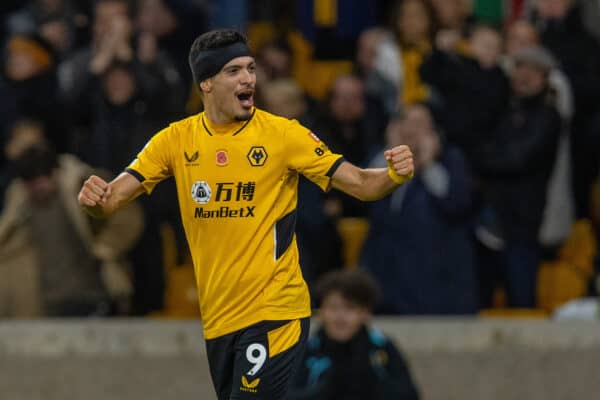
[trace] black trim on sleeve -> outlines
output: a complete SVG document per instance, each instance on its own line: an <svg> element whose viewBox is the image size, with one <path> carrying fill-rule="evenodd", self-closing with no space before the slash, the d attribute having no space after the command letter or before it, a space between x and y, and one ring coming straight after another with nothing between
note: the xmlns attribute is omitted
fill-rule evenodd
<svg viewBox="0 0 600 400"><path fill-rule="evenodd" d="M346 161L344 157L339 157L341 158L337 159L326 174L330 179L342 163Z"/></svg>
<svg viewBox="0 0 600 400"><path fill-rule="evenodd" d="M275 256L276 260L280 258L290 246L292 242L295 231L296 222L297 214L296 210L294 210L276 222L276 254Z"/></svg>
<svg viewBox="0 0 600 400"><path fill-rule="evenodd" d="M145 177L138 172L130 168L126 168L125 171L126 172L130 174L134 177L141 183L142 183L146 180Z"/></svg>

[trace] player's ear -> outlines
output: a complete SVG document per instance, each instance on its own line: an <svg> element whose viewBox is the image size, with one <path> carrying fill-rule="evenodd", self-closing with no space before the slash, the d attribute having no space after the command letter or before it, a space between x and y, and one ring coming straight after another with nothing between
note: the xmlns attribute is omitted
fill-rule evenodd
<svg viewBox="0 0 600 400"><path fill-rule="evenodd" d="M210 79L206 79L200 83L200 87L203 92L210 92L212 89L212 80Z"/></svg>

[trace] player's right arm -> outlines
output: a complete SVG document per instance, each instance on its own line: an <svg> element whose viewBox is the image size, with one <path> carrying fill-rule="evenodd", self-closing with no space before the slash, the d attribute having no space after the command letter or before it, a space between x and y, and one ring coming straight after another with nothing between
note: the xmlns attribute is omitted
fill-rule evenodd
<svg viewBox="0 0 600 400"><path fill-rule="evenodd" d="M79 203L87 213L95 217L107 217L143 193L150 194L156 185L164 179L172 175L171 166L171 146L173 139L171 127L167 127L155 135L150 140L124 172L109 183L97 176L91 176L84 184L78 196Z"/></svg>
<svg viewBox="0 0 600 400"><path fill-rule="evenodd" d="M128 172L123 172L111 182L107 182L101 178L95 175L90 176L84 183L78 195L78 201L81 207L89 214L94 217L100 218L107 217L143 193L145 192L140 181Z"/></svg>

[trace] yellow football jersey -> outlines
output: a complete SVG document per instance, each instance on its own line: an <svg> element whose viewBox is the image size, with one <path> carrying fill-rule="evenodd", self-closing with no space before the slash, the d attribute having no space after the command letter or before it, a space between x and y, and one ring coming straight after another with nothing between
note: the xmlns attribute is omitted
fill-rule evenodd
<svg viewBox="0 0 600 400"><path fill-rule="evenodd" d="M329 189L331 176L343 161L341 155L333 154L319 138L296 121L278 117L255 108L250 120L223 127L213 127L203 113L174 123L154 136L126 170L139 179L148 195L158 182L172 175L175 179L182 219L194 264L205 337L209 339L233 332L263 320L301 319L310 315L309 292L301 273L295 235L298 178L300 173L325 190Z"/></svg>

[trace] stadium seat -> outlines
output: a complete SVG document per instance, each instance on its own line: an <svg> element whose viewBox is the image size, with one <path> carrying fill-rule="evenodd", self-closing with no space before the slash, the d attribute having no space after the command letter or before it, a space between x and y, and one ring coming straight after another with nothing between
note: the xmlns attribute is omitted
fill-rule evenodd
<svg viewBox="0 0 600 400"><path fill-rule="evenodd" d="M195 278L194 267L190 264L182 264L170 270L167 277L165 296L165 306L160 316L167 318L199 318L200 314L198 306L198 293Z"/></svg>
<svg viewBox="0 0 600 400"><path fill-rule="evenodd" d="M549 313L559 306L571 300L587 295L588 286L594 272L593 262L597 251L593 228L590 220L579 220L574 225L571 235L562 247L556 260L541 263L538 275L538 305Z"/></svg>
<svg viewBox="0 0 600 400"><path fill-rule="evenodd" d="M353 65L351 61L345 60L314 60L313 55L313 48L309 42L298 32L293 32L288 35L288 41L293 52L294 58L293 75L298 84L305 90L307 94L316 99L323 100L331 89L336 78L340 75L352 73Z"/></svg>
<svg viewBox="0 0 600 400"><path fill-rule="evenodd" d="M164 264L166 279L166 286L164 298L164 308L159 312L152 313L150 317L159 318L199 318L200 314L198 304L198 295L194 270L191 260L186 260L185 264L177 265L177 249L175 239L175 235L171 226L165 224L161 227L162 245L163 243Z"/></svg>
<svg viewBox="0 0 600 400"><path fill-rule="evenodd" d="M344 266L348 268L353 268L358 265L360 254L369 229L369 223L367 219L363 218L348 218L341 218L337 223L337 229L342 241Z"/></svg>

